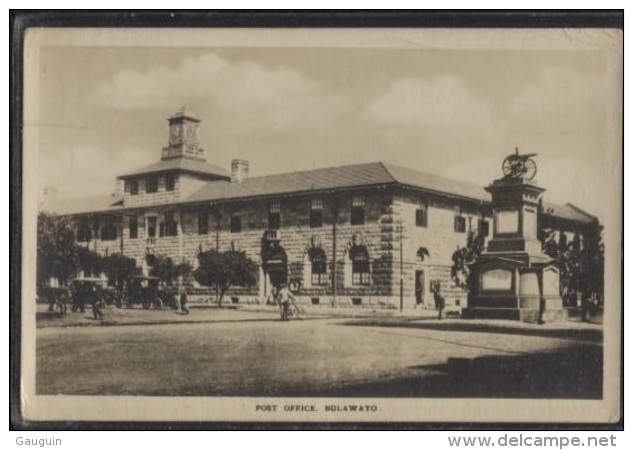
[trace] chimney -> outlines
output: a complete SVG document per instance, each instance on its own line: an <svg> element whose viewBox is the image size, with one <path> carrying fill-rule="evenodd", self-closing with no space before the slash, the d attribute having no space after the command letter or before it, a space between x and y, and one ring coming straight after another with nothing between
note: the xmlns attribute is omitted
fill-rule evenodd
<svg viewBox="0 0 633 450"><path fill-rule="evenodd" d="M248 176L249 170L249 162L246 160L234 159L231 163L231 182L240 182Z"/></svg>

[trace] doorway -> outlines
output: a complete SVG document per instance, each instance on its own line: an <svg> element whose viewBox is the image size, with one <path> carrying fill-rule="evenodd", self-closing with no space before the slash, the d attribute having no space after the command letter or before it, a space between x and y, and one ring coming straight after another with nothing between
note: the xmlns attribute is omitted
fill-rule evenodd
<svg viewBox="0 0 633 450"><path fill-rule="evenodd" d="M425 274L424 270L415 270L415 290L416 306L424 304L425 284Z"/></svg>

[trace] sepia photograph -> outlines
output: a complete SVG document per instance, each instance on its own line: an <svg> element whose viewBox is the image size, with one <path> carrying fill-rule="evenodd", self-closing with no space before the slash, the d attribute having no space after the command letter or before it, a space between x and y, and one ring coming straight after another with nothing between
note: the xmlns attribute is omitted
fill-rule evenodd
<svg viewBox="0 0 633 450"><path fill-rule="evenodd" d="M24 417L31 421L388 422L459 422L618 423L622 406L622 31L613 29L252 29L29 28L24 37L21 358L21 406Z"/></svg>

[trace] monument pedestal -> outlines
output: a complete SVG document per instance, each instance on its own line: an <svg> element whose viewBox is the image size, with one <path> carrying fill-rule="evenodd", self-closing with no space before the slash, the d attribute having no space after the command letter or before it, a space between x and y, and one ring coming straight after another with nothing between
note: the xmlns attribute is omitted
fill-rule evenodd
<svg viewBox="0 0 633 450"><path fill-rule="evenodd" d="M537 238L537 225L538 201L545 190L520 178L505 178L496 181L486 189L492 194L494 219L493 236L486 249L477 259L471 268L473 277L468 307L464 312L464 317L518 320L530 322L543 322L563 320L566 316L559 290L559 270L554 260L542 252L540 243Z"/></svg>

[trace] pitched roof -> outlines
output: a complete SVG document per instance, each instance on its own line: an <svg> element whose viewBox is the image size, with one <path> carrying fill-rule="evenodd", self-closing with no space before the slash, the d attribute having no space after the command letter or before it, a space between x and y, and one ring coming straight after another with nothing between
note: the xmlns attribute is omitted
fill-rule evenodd
<svg viewBox="0 0 633 450"><path fill-rule="evenodd" d="M486 192L483 187L475 184L452 179L440 176L434 174L421 172L416 170L385 163L380 163L385 167L398 183L441 193L454 195L456 196L490 202L490 194Z"/></svg>
<svg viewBox="0 0 633 450"><path fill-rule="evenodd" d="M91 213L103 212L120 210L122 205L122 200L121 196L107 195L94 196L77 198L48 202L44 202L40 209L51 213L60 214L68 214Z"/></svg>
<svg viewBox="0 0 633 450"><path fill-rule="evenodd" d="M118 176L118 178L128 178L134 176L151 174L169 171L177 171L193 173L229 179L230 175L226 170L220 167L206 163L206 162L189 158L174 158L172 159L162 160L158 162L141 168L126 174Z"/></svg>
<svg viewBox="0 0 633 450"><path fill-rule="evenodd" d="M265 176L247 178L240 182L213 182L204 186L187 198L184 202L193 202L244 198L248 197L289 194L305 192L381 185L398 183L435 192L477 200L490 201L489 195L484 189L478 186L404 168L380 162L333 167Z"/></svg>
<svg viewBox="0 0 633 450"><path fill-rule="evenodd" d="M558 205L544 202L543 209L544 214L550 215L554 217L575 222L590 223L597 221L596 217L584 211L571 203L567 203L564 205Z"/></svg>
<svg viewBox="0 0 633 450"><path fill-rule="evenodd" d="M444 195L449 195L489 203L490 195L480 186L381 162L368 163L334 167L248 178L238 182L230 182L228 175L217 181L210 181L181 202L186 203L238 199L264 196L283 195L352 188L397 184L417 188ZM109 195L77 199L44 206L45 210L61 214L93 213L122 210L122 198ZM584 223L590 223L598 219L570 203L563 205L544 203L544 213L561 219ZM181 167L177 165L165 165L174 159L163 161L136 172L133 174L150 173ZM154 167L162 168L153 172L146 170Z"/></svg>

